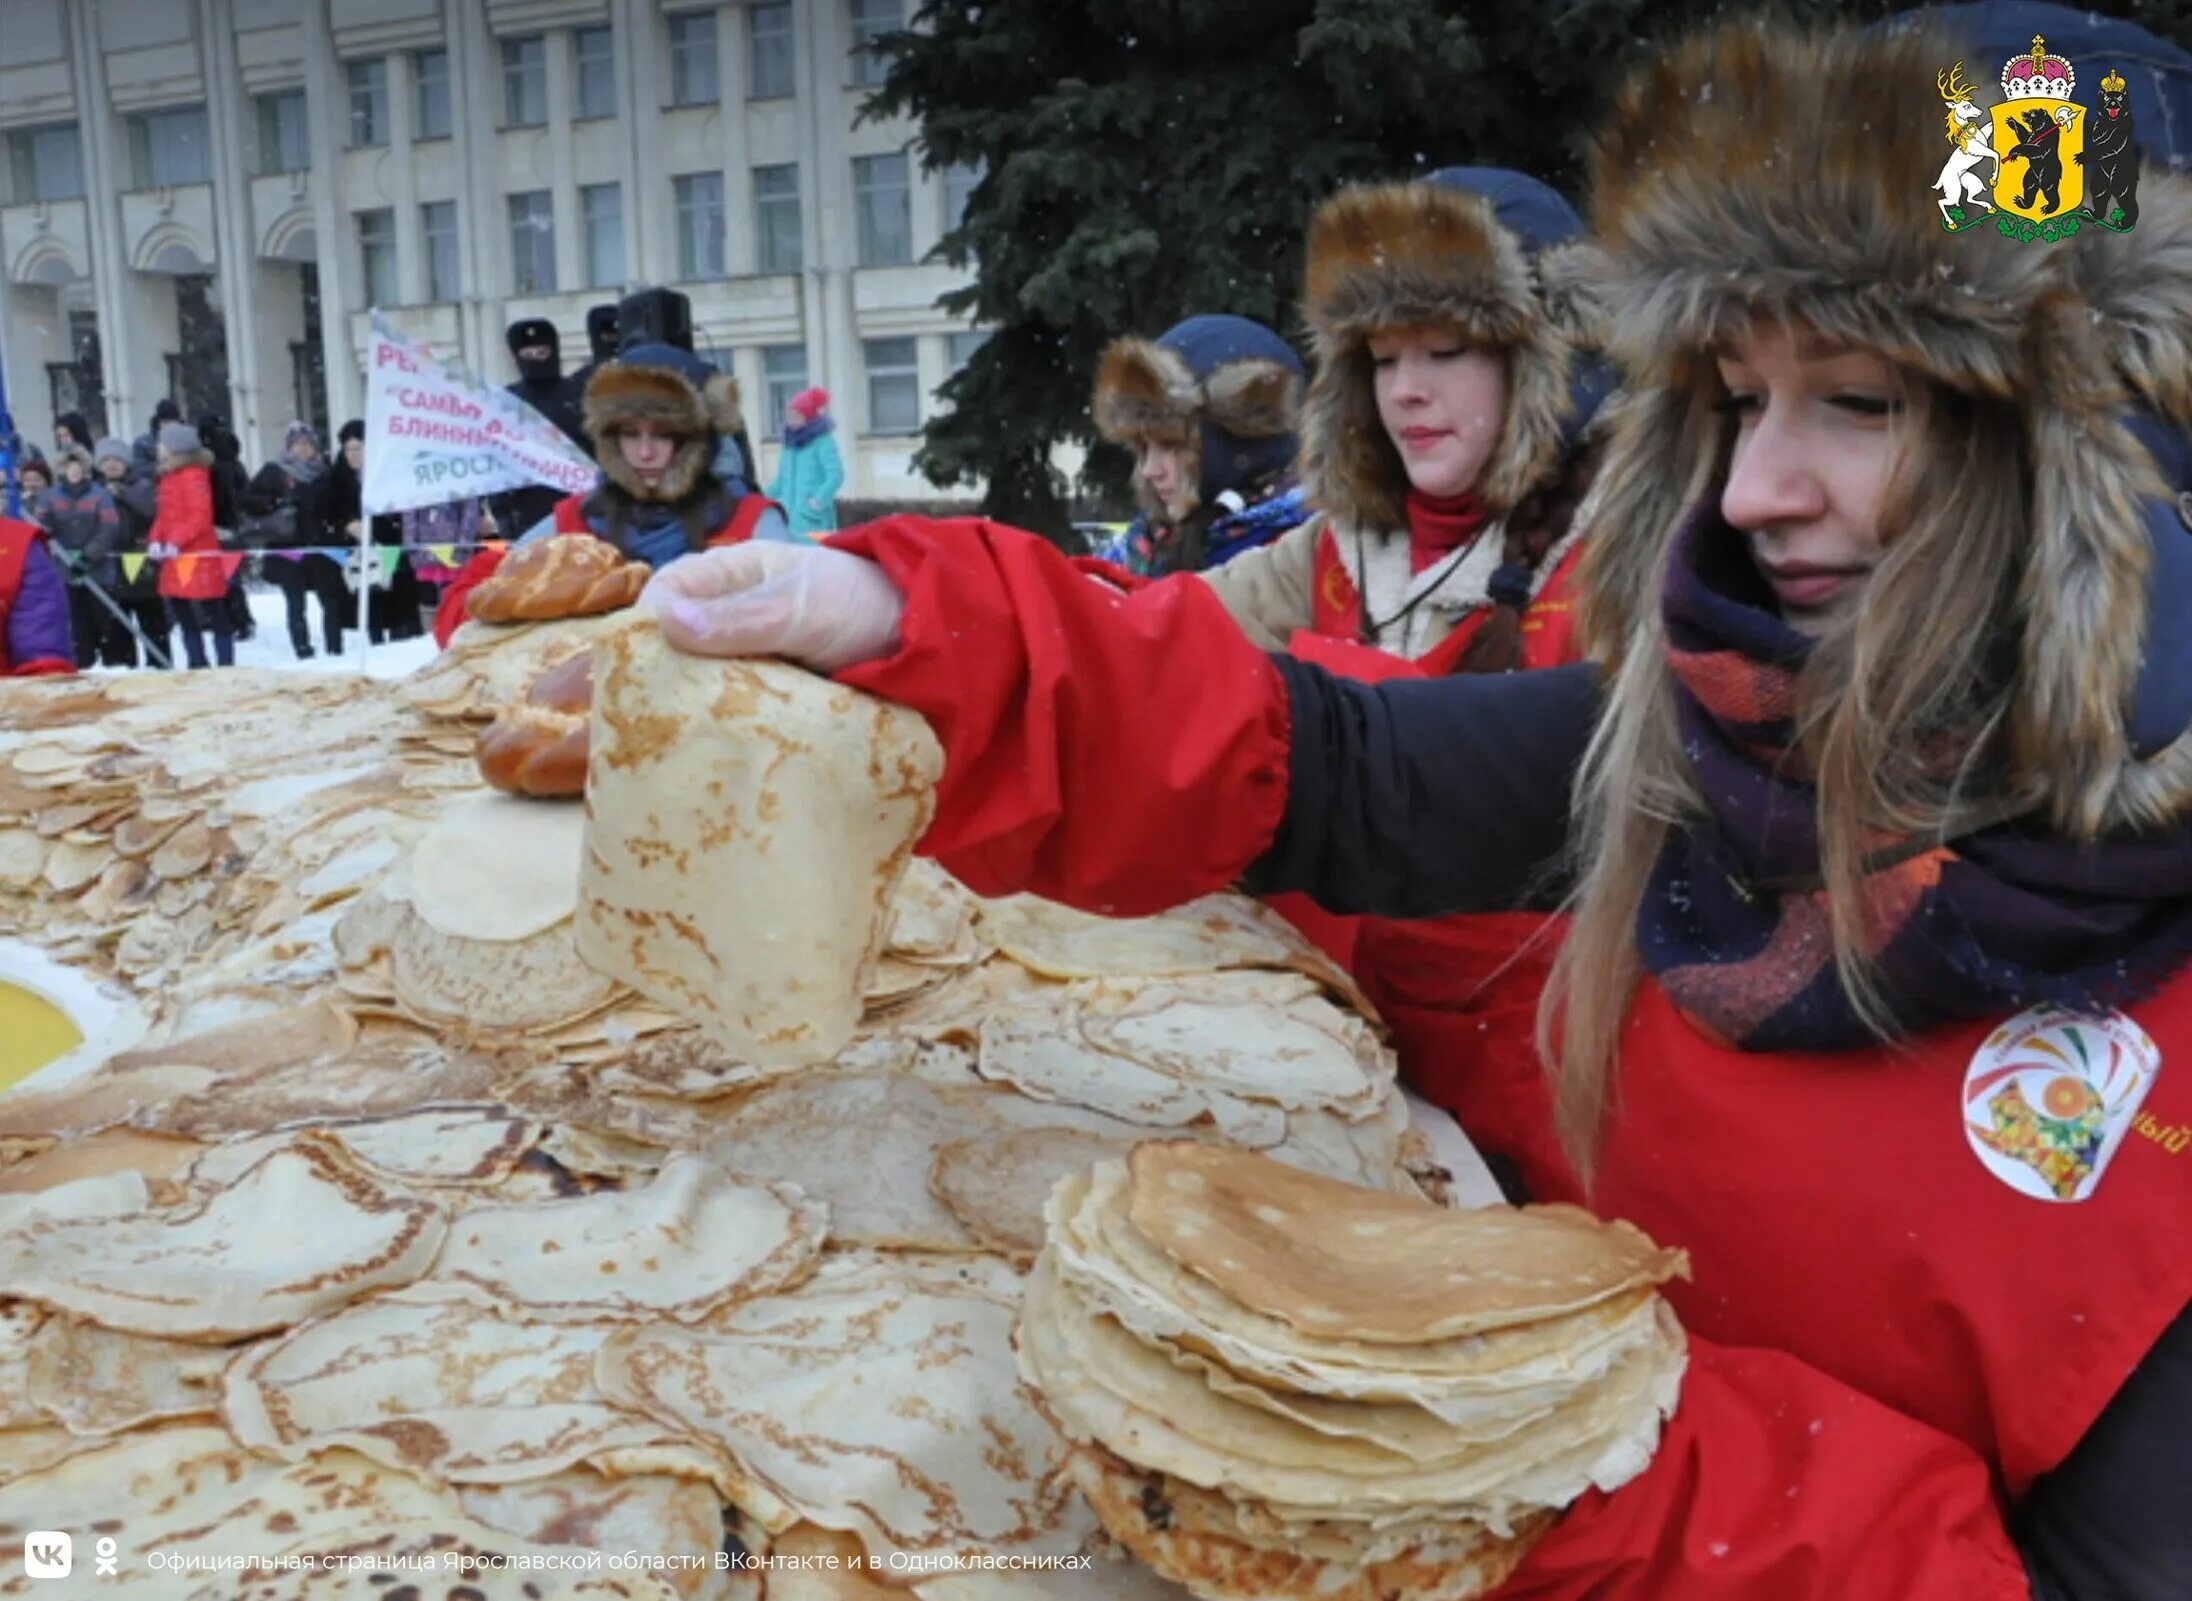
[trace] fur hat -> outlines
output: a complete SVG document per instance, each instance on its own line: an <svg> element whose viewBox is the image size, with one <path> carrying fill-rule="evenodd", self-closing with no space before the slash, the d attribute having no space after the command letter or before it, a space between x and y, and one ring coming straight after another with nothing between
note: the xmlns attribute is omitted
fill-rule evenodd
<svg viewBox="0 0 2192 1601"><path fill-rule="evenodd" d="M1493 514L1504 514L1550 476L1571 436L1579 405L1596 405L1571 394L1576 338L1541 292L1537 256L1581 231L1574 211L1554 191L1526 176L1497 169L1453 169L1416 182L1344 187L1318 206L1309 228L1303 312L1313 336L1317 368L1304 406L1302 467L1309 498L1344 525L1376 529L1403 527L1408 475L1377 414L1368 341L1376 331L1407 326L1448 326L1472 341L1506 353L1508 402L1499 441L1475 490Z"/></svg>
<svg viewBox="0 0 2192 1601"><path fill-rule="evenodd" d="M1108 441L1135 447L1150 441L1188 452L1194 458L1191 476L1202 502L1211 503L1226 489L1243 489L1290 466L1297 449L1296 424L1305 374L1301 359L1279 335L1249 319L1227 315L1201 315L1184 320L1153 341L1130 337L1113 340L1099 359L1091 410L1097 432Z"/></svg>
<svg viewBox="0 0 2192 1601"><path fill-rule="evenodd" d="M1987 226L1946 232L1931 193L1945 154L1935 75L1969 52L1933 34L1798 33L1784 26L1743 21L1688 41L1642 69L1619 96L1593 151L1594 289L1630 395L1614 428L1584 581L1584 639L1601 661L1618 658L1642 607L1656 607L1668 544L1706 479L1689 420L1713 381L1708 352L1764 315L1876 352L1949 389L2010 404L2021 413L2026 455L2001 469L2027 473L2033 538L2018 592L2017 670L2007 740L2012 791L2043 797L2056 824L2083 832L2165 817L2192 804L2191 659L2174 615L2155 628L2147 588L2186 539L2140 429L2162 438L2192 425L2192 185L2153 170L2143 176L2139 225L2125 235L2089 225L2070 242L2017 244Z"/></svg>
<svg viewBox="0 0 2192 1601"><path fill-rule="evenodd" d="M714 455L717 435L736 433L742 423L736 382L689 352L664 344L636 346L596 369L586 386L583 403L586 429L598 442L598 457L603 473L623 492L638 500L674 503L685 499L700 481ZM678 441L670 464L656 484L648 485L623 458L614 438L644 422Z"/></svg>

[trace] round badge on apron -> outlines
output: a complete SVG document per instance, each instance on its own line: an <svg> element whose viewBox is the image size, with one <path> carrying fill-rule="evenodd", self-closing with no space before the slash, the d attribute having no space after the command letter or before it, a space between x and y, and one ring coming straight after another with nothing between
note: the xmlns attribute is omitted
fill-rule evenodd
<svg viewBox="0 0 2192 1601"><path fill-rule="evenodd" d="M1983 1166L2013 1188L2042 1201L2077 1202L2091 1196L2129 1131L2160 1065L2160 1052L2145 1030L2123 1013L2080 1014L2044 1004L2022 1013L1991 1033L1974 1055L1963 1086L1963 1115L1967 1138Z"/></svg>

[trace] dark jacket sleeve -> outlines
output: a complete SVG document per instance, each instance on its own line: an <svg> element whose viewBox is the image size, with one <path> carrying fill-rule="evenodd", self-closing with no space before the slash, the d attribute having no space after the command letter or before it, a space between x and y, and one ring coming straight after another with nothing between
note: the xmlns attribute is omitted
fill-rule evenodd
<svg viewBox="0 0 2192 1601"><path fill-rule="evenodd" d="M2061 1466L2031 1487L2019 1512L2017 1533L2037 1601L2177 1601L2192 1594L2192 1471L2188 1471L2188 1442L2192 1442L2192 1308L2185 1310Z"/></svg>
<svg viewBox="0 0 2192 1601"><path fill-rule="evenodd" d="M1292 709L1288 806L1274 843L1250 870L1245 886L1258 894L1301 890L1332 911L1403 917L1554 906L1565 890L1565 854L1573 777L1597 716L1600 696L1594 669L1579 665L1518 674L1463 675L1362 686L1287 657L1277 657Z"/></svg>

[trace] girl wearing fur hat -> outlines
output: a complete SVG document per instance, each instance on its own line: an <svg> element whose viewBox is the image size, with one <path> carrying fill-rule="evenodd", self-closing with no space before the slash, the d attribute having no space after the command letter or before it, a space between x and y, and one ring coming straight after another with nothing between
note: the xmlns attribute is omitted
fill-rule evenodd
<svg viewBox="0 0 2192 1601"><path fill-rule="evenodd" d="M742 429L737 384L692 354L668 345L641 345L598 368L586 386L584 411L603 477L592 491L567 497L519 542L560 534L589 533L614 545L626 558L661 568L699 550L756 539L786 541L791 538L781 506L753 491L744 480L719 476L715 466L719 444ZM500 566L501 551L482 551L444 591L435 624L435 636L444 646L466 618L465 599Z"/></svg>
<svg viewBox="0 0 2192 1601"><path fill-rule="evenodd" d="M1035 539L986 526L883 521L814 552L731 552L658 580L648 601L686 649L787 654L928 715L948 759L925 847L984 894L1023 889L1120 914L1147 911L1237 881L1393 915L1566 901L1574 913L1543 1013L1558 1108L1550 1129L1518 1088L1510 1125L1471 1130L1494 1145L1561 1144L1571 1177L1542 1198L1580 1199L1690 1253L1694 1278L1667 1291L1690 1336L1681 1398L1649 1463L1573 1503L1498 1593L1509 1601L2181 1598L2192 1570L2182 1453L2192 1430L2192 1072L2192 567L2192 184L2149 168L2136 230L2025 246L1984 228L1945 233L1927 199L1942 153L1928 97L1960 46L1928 35L1800 34L1744 22L1664 54L1621 94L1594 152L1595 279L1632 395L1614 423L1579 626L1598 665L1368 687L1251 648L1192 584L1105 595ZM1119 705L1164 705L1163 719L1119 719Z"/></svg>
<svg viewBox="0 0 2192 1601"><path fill-rule="evenodd" d="M1568 657L1570 573L1580 550L1574 513L1588 472L1577 443L1603 389L1597 370L1540 284L1547 252L1566 245L1580 226L1568 202L1539 181L1503 169L1453 168L1418 182L1346 187L1316 208L1308 236L1304 311L1314 338L1315 370L1302 411L1301 469L1307 498L1320 514L1259 555L1210 575L1228 610L1256 642L1360 675L1506 670L1549 665Z"/></svg>
<svg viewBox="0 0 2192 1601"><path fill-rule="evenodd" d="M1099 362L1091 413L1099 436L1134 451L1141 513L1122 535L1094 554L1144 578L1204 570L1266 545L1309 516L1293 474L1303 365L1280 336L1247 318L1202 314L1179 323L1154 341L1123 337L1106 348Z"/></svg>

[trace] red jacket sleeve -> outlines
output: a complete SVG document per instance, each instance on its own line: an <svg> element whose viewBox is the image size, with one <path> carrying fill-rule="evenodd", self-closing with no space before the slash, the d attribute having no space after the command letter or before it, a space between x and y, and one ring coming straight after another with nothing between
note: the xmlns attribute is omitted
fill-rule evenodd
<svg viewBox="0 0 2192 1601"><path fill-rule="evenodd" d="M476 552L444 589L436 614L433 631L438 645L446 649L453 634L467 619L466 603L471 592L493 575L506 553L501 549L482 548Z"/></svg>
<svg viewBox="0 0 2192 1601"><path fill-rule="evenodd" d="M898 654L842 673L841 681L922 712L947 755L936 817L921 847L983 895L1025 890L1113 916L1147 914L1229 885L1271 844L1285 807L1289 704L1276 668L1242 636L1208 586L1184 577L1121 592L1035 536L985 521L895 517L838 535L829 543L880 562L907 597Z"/></svg>
<svg viewBox="0 0 2192 1601"><path fill-rule="evenodd" d="M2031 1587L2006 1529L1989 1470L1970 1447L1908 1418L1780 1352L1718 1346L1693 1336L1681 1402L1646 1473L1611 1494L1588 1492L1541 1541L1494 1601L2000 1601L2031 1601Z"/></svg>

